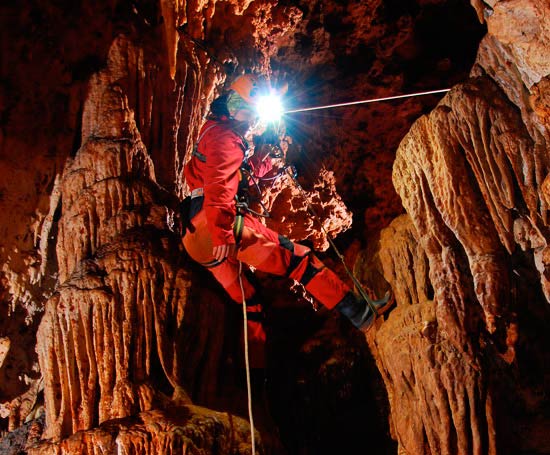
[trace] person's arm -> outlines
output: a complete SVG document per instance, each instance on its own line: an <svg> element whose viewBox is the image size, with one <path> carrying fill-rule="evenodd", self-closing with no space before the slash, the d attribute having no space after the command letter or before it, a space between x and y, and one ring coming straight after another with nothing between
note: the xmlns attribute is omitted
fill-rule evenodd
<svg viewBox="0 0 550 455"><path fill-rule="evenodd" d="M204 208L208 222L208 226L213 240L214 256L219 255L224 256L215 258L220 260L234 252L235 240L233 232L233 224L236 215L234 201L238 189L239 179L239 171L243 158L243 153L240 139L233 132L216 127L205 141L205 146L209 151L205 165L204 184ZM228 246L223 248L219 246Z"/></svg>

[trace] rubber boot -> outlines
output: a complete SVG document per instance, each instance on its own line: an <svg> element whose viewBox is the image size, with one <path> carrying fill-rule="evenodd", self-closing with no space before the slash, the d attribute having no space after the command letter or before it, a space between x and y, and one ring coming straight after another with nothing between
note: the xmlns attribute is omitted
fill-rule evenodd
<svg viewBox="0 0 550 455"><path fill-rule="evenodd" d="M367 331L371 327L377 316L381 315L387 311L394 303L394 299L390 299L391 295L388 291L383 299L372 301L372 304L376 310L376 314L374 314L371 308L363 298L350 292L335 307L341 314L348 318L355 327L363 331Z"/></svg>

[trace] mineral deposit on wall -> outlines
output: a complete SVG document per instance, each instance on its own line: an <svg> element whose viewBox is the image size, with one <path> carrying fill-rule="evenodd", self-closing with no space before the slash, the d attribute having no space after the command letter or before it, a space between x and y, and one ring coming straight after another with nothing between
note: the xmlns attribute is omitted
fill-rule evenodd
<svg viewBox="0 0 550 455"><path fill-rule="evenodd" d="M404 453L506 453L509 447L541 454L548 450L548 439L544 434L544 376L538 376L548 358L543 346L549 339L543 324L548 323L548 218L547 179L550 168L547 105L543 88L550 72L550 50L547 43L550 8L546 2L519 1L477 5L488 23L489 33L482 42L470 80L453 88L433 112L417 121L400 145L394 166L394 182L411 220L396 222L384 232L381 244L385 276L395 287L399 306L371 341L387 386L392 409L392 429ZM425 262L418 258L426 256L429 272L426 277ZM425 291L433 286L433 296ZM509 416L516 413L515 424Z"/></svg>
<svg viewBox="0 0 550 455"><path fill-rule="evenodd" d="M0 414L11 434L0 442L0 448L36 454L171 453L245 454L251 447L249 423L235 415L247 413L241 377L231 375L241 367L229 346L241 350L232 322L239 322L222 291L182 253L178 204L187 191L182 174L208 105L223 87L226 75L245 69L272 74L271 62L282 75L302 69L352 81L359 62L363 71L354 86L369 94L405 88L405 70L396 70L392 57L411 63L419 49L414 20L423 21L422 10L446 1L406 3L407 14L397 13L395 2L278 2L274 0L149 0L132 2L32 2L28 5L3 4L1 29L2 77L0 88L0 235ZM431 113L419 118L399 145L393 166L393 182L406 213L392 221L356 266L359 276L378 291L391 283L397 306L384 320L380 318L366 338L385 385L379 408L389 407L390 432L401 454L549 453L547 407L550 280L549 224L550 190L550 7L545 0L471 1L487 30L468 80L454 86ZM376 381L376 371L365 379L365 339L335 317L296 303L299 299L280 290L281 284L261 276L275 317L271 327L275 352L278 423L258 413L257 451L281 452L279 434L295 452L322 448L327 427L345 441L334 441L333 453L375 428L375 410L356 398ZM334 134L300 178L326 232L333 237L351 227L351 215L336 188L360 192L355 203L365 216L369 191L380 201L373 227L400 210L386 176L394 157L381 136L374 152L367 150L364 142L386 131L376 117L393 111L391 105L366 115L352 112L345 117L358 131L343 129L341 119L316 119ZM293 239L310 241L319 251L327 248L327 238L310 217L302 194L284 174L264 186L264 202L273 215L266 223ZM424 107L419 100L408 102L392 119L393 131L404 131ZM282 149L289 157L301 150L288 135ZM359 240L345 254L354 258ZM453 62L439 61L439 68L448 68ZM371 86L375 75L383 88Z"/></svg>

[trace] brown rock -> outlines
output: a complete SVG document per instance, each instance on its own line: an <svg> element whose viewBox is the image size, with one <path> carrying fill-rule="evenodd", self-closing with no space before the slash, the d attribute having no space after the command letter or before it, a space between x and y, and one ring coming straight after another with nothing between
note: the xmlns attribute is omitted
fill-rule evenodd
<svg viewBox="0 0 550 455"><path fill-rule="evenodd" d="M413 305L419 302L425 302L433 298L433 293L428 276L429 270L428 260L424 251L418 241L418 235L408 215L402 215L394 220L388 227L381 232L379 255L384 277L391 283L400 284L394 288L395 298L399 306L406 305Z"/></svg>
<svg viewBox="0 0 550 455"><path fill-rule="evenodd" d="M385 323L379 325L375 333L369 333L370 342L385 382L392 411L391 420L392 435L398 439L401 451L409 453L479 453L486 450L491 454L495 449L495 441L491 427L492 417L484 421L477 416L474 424L464 415L473 403L480 403L491 417L491 399L477 384L481 378L480 363L453 338L449 328L457 322L455 318L449 319L452 309L443 309L429 298L430 286L428 279L427 256L423 251L419 237L407 216L402 216L382 233L380 257L384 268L385 277L392 283L398 302L397 309L393 310ZM456 305L457 300L464 297L456 280L460 280L458 271L441 271L454 276L455 302L449 303ZM435 284L433 269L434 262L430 261L429 278Z"/></svg>
<svg viewBox="0 0 550 455"><path fill-rule="evenodd" d="M0 369L8 353L10 346L11 343L9 338L7 337L4 337L0 338Z"/></svg>
<svg viewBox="0 0 550 455"><path fill-rule="evenodd" d="M548 76L542 79L541 79L539 83L535 84L531 87L532 96L531 97L531 103L541 123L547 130L550 129L550 79ZM548 204L548 200L544 201Z"/></svg>
<svg viewBox="0 0 550 455"><path fill-rule="evenodd" d="M75 453L84 455L97 453L98 449L106 453L115 453L119 451L126 453L206 453L220 455L238 454L243 455L251 452L250 428L246 421L226 413L217 412L196 406L187 406L144 412L129 418L116 420L102 425L93 430L78 432L58 444L45 442L28 448L29 455L53 455ZM264 453L259 435L257 432L255 437L257 454Z"/></svg>
<svg viewBox="0 0 550 455"><path fill-rule="evenodd" d="M330 247L327 237L334 238L351 227L352 221L352 215L347 208L336 190L334 173L323 168L310 189L306 190L297 175L296 182L285 172L274 182L268 182L263 193L264 203L271 215L266 224L294 241L303 241L308 240L312 242L315 250L324 251Z"/></svg>
<svg viewBox="0 0 550 455"><path fill-rule="evenodd" d="M502 45L507 46L512 56L515 67L521 74L527 88L538 82L550 73L550 64L548 60L548 49L550 45L550 25L548 19L550 12L550 5L545 0L514 0L510 1L495 1L492 14L487 21L488 33L496 38Z"/></svg>
<svg viewBox="0 0 550 455"><path fill-rule="evenodd" d="M522 429L516 433L508 415L514 407L522 427L540 428L541 422L532 416L542 411L542 405L527 398L521 384L514 392L504 386L509 376L518 377L522 385L531 367L521 359L546 357L539 346L526 341L532 337L546 339L546 329L534 322L549 299L547 206L548 140L543 108L534 116L528 100L539 99L544 106L541 78L548 74L546 38L537 38L546 6L536 2L526 4L526 10L516 15L510 7L517 2L493 2L494 14L488 18L490 35L483 40L471 80L455 87L430 114L419 119L399 145L392 178L415 229L408 226L404 219L395 221L382 235L380 256L386 279L391 283L398 300L397 308L369 339L384 377L392 410L392 431L404 453L499 453L501 446L542 450L546 445L540 437L525 444ZM531 385L536 391L544 387L544 381L534 380ZM533 286L537 271L541 286ZM518 245L530 258L518 252ZM525 42L533 46L528 51Z"/></svg>
<svg viewBox="0 0 550 455"><path fill-rule="evenodd" d="M223 83L227 62L267 71L270 56L306 69L303 78L322 75L319 85L331 86L316 101L391 95L417 84L454 83L458 76L445 76L458 62L443 54L414 81L415 72L397 69L394 59L414 67L423 50L418 40L423 8L446 3L428 0L410 4L406 15L378 0L342 3L298 2L300 8L271 0L202 1L163 0L159 2L76 2L61 12L59 4L2 5L3 16L18 20L1 27L3 67L16 68L0 86L0 210L9 215L0 220L1 248L0 336L10 348L0 355L0 410L12 429L37 416L41 407L39 373L33 353L37 323L42 316L37 347L44 384L47 442L29 449L33 453L158 452L162 449L216 453L249 453L248 425L236 418L191 406L192 399L216 407L242 398L240 394L219 396L220 377L227 381L224 298L181 254L178 235L169 229L174 216L168 194L186 194L182 173L207 106ZM455 87L431 114L420 119L400 145L394 169L394 183L408 213L381 234L379 255L357 263L361 279L392 284L398 307L367 336L388 390L393 435L405 453L496 453L505 449L546 452L544 412L548 355L545 351L550 294L548 114L548 4L542 0L472 1L488 30L469 81ZM402 209L390 185L394 146L418 114L434 104L414 99L402 104L378 106L367 111L351 110L318 126L332 136L320 135L311 155L300 157L307 171L299 177L329 236L349 229L352 216L335 188L350 198L361 222L375 231ZM340 346L340 356L333 356L334 330L326 330L316 341L299 339L312 372L321 349L323 388L304 378L306 402L318 390L334 390L335 404L344 396L354 403L355 357ZM274 217L267 223L293 239L308 239L319 249L327 248L326 238L308 215L301 193L281 178L264 198ZM331 419L328 403L308 428L320 429ZM42 424L33 419L27 447L35 446L42 433ZM312 431L308 440L326 436ZM342 84L334 91L331 78ZM512 414L519 422L505 422Z"/></svg>

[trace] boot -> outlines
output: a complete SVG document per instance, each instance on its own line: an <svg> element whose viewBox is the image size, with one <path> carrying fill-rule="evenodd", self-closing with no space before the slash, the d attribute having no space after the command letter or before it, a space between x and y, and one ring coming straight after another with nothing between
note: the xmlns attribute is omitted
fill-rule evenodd
<svg viewBox="0 0 550 455"><path fill-rule="evenodd" d="M391 299L391 293L388 291L383 298L379 300L371 301L372 305L376 309L376 314L374 314L369 304L359 295L349 292L335 307L340 313L348 318L355 327L363 331L367 331L371 327L377 316L381 315L387 311L394 304L394 299Z"/></svg>

